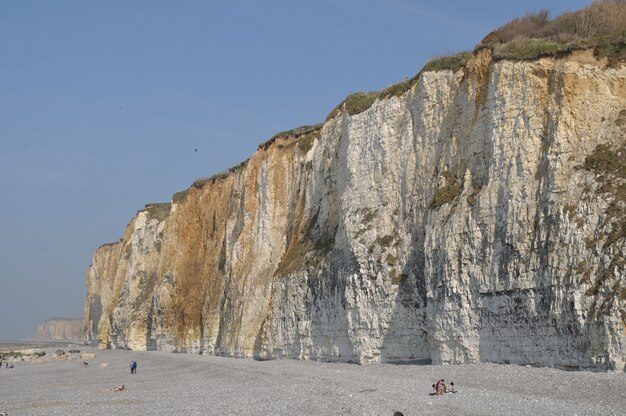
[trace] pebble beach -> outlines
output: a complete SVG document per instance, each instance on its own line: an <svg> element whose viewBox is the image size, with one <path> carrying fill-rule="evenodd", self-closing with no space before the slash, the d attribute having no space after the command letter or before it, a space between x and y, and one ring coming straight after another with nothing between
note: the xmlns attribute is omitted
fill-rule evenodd
<svg viewBox="0 0 626 416"><path fill-rule="evenodd" d="M59 346L33 350L47 352L42 358L13 361L14 368L0 368L0 412L10 416L29 415L364 415L393 415L397 410L405 415L518 415L539 414L562 415L626 415L626 375L614 373L573 372L547 368L538 368L514 365L482 364L443 366L414 363L361 365L290 360L259 361L193 354L180 354L154 351L144 352L79 347L81 352L55 357L54 353ZM439 377L454 383L458 393L431 397L432 385ZM130 364L133 360L138 363L137 374L130 374ZM124 391L112 390L123 385Z"/></svg>

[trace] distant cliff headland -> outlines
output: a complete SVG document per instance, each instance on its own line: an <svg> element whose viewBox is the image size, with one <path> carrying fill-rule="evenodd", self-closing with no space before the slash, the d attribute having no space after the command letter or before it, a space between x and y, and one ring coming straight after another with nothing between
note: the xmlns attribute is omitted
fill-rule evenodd
<svg viewBox="0 0 626 416"><path fill-rule="evenodd" d="M84 325L82 319L53 318L42 322L39 326L36 338L37 340L54 341L69 341L78 342L84 340L83 331Z"/></svg>
<svg viewBox="0 0 626 416"><path fill-rule="evenodd" d="M314 359L363 363L421 359L439 363L499 362L581 369L624 371L626 350L626 1L603 1L551 20L544 11L514 20L488 35L473 51L434 59L411 79L376 92L352 94L337 106L323 123L280 133L263 143L250 159L224 173L195 181L190 188L175 194L170 203L146 205L129 223L121 240L98 248L88 271L83 331L86 338L99 341L101 347L203 352L237 357Z"/></svg>

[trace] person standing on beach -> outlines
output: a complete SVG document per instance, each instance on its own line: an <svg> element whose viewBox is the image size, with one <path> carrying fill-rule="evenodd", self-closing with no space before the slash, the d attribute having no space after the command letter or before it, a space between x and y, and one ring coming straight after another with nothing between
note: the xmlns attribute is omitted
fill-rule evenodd
<svg viewBox="0 0 626 416"><path fill-rule="evenodd" d="M131 374L136 374L137 365L136 361L133 361L130 366L131 370Z"/></svg>

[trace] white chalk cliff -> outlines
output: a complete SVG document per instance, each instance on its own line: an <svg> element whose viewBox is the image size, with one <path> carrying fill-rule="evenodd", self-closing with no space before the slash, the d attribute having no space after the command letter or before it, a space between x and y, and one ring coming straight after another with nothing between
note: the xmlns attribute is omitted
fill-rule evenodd
<svg viewBox="0 0 626 416"><path fill-rule="evenodd" d="M285 133L260 146L248 161L226 173L197 183L167 204L150 205L136 215L119 242L98 248L88 272L84 320L86 335L106 348L156 349L201 352L239 357L308 359L365 363L423 359L438 363L504 362L569 368L624 371L626 360L626 67L595 58L591 51L520 62L493 59L488 48L475 52L463 69L422 72L406 91L380 96L361 113L341 106L321 125Z"/></svg>

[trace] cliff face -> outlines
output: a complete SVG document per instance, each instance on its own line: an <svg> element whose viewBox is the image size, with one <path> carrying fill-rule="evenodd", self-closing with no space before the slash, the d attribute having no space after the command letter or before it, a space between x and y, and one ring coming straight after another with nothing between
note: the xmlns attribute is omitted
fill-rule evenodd
<svg viewBox="0 0 626 416"><path fill-rule="evenodd" d="M213 179L198 182L170 204L148 206L131 221L122 240L98 249L88 272L84 321L89 337L99 339L102 347L199 351L241 357L319 359L365 363L406 359L429 359L436 363L500 362L623 371L626 357L626 257L626 67L596 61L590 51L529 62L492 61L487 50L477 53L461 71L424 72L407 93L376 100L368 110L351 115L343 108L320 127L285 134L261 146L247 163Z"/></svg>
<svg viewBox="0 0 626 416"><path fill-rule="evenodd" d="M39 326L36 338L42 340L74 341L80 341L84 340L83 330L84 326L82 319L50 319L42 322Z"/></svg>

